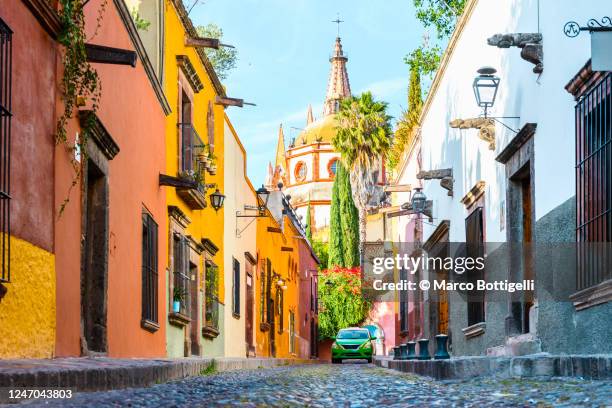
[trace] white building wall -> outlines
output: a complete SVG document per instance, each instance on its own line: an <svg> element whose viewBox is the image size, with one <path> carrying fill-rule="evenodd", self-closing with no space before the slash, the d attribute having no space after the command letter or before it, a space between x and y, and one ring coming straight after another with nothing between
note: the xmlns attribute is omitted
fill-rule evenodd
<svg viewBox="0 0 612 408"><path fill-rule="evenodd" d="M448 124L451 120L479 117L481 110L475 103L472 85L477 69L483 66L494 66L501 80L498 96L489 116L521 118L500 120L517 130L527 123L532 122L538 125L535 137L535 214L537 220L575 194L574 163L574 100L564 87L590 57L590 40L587 32L572 40L564 35L563 26L567 21L574 20L584 25L588 19L605 15L609 8L609 0L593 0L578 2L570 0L480 0L463 30L437 88L430 91L434 96L422 122L422 149L423 171L453 167L455 196L450 198L437 181L426 181L424 191L428 198L434 201L434 225L445 219L451 219L450 241L465 241L464 223L459 221L467 216L464 206L459 201L480 179L486 182L485 202L486 240L490 242L505 241L506 234L500 214L505 203L505 169L495 158L515 135L498 123L496 130L497 145L495 151L489 150L487 143L479 139L476 130L451 129ZM519 48L502 49L487 45L487 38L498 33L527 33L538 32L538 23L543 36L544 58L544 73L540 76L532 72L533 64L521 59ZM435 226L424 225L424 239L428 238Z"/></svg>
<svg viewBox="0 0 612 408"><path fill-rule="evenodd" d="M224 203L224 223L225 227L224 242L224 276L225 306L221 316L224 320L225 340L225 357L246 357L245 327L246 309L246 261L245 252L249 252L252 256L256 256L256 226L252 218L236 218L237 211L245 214L244 205L257 206L255 194L246 178L245 169L245 154L227 122L225 122L224 135L225 156L224 165L224 193L226 197ZM235 316L232 309L233 261L234 257L240 264L240 316Z"/></svg>

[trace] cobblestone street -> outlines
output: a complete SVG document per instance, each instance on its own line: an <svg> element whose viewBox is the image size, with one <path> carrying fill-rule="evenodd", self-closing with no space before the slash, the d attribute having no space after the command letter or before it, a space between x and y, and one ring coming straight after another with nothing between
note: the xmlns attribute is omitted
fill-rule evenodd
<svg viewBox="0 0 612 408"><path fill-rule="evenodd" d="M445 407L557 407L608 407L612 398L612 381L583 381L579 379L556 379L549 381L495 379L477 379L459 382L437 382L412 375L375 367L368 364L346 364L340 365L322 365L283 367L268 369L207 374L146 388L90 393L80 393L70 400L47 401L47 406L134 407L222 407L229 406L252 407L367 407L384 406L407 407L440 406ZM37 401L28 406L41 406Z"/></svg>

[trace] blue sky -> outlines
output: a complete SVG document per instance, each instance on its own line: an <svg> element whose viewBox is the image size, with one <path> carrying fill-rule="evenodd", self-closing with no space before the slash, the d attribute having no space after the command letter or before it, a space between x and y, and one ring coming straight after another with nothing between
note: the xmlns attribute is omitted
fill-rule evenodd
<svg viewBox="0 0 612 408"><path fill-rule="evenodd" d="M315 117L320 117L329 73L329 58L335 41L337 26L332 22L340 12L340 18L345 21L340 28L344 51L349 56L348 71L353 95L370 89L377 98L388 101L390 114L396 119L407 103L408 72L402 58L422 42L424 28L415 18L412 0L207 0L199 2L189 14L196 25L214 22L224 30L224 41L237 47L239 54L237 67L224 82L228 96L241 98L258 105L241 108L228 108L227 112L247 151L248 176L256 187L264 181L268 162L274 159L279 124L284 124L286 142L298 132L290 127L304 128L308 103L312 104Z"/></svg>

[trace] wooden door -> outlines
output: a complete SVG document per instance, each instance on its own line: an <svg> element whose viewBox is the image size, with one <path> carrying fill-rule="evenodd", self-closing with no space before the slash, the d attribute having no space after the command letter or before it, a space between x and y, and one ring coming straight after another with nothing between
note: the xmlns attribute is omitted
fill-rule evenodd
<svg viewBox="0 0 612 408"><path fill-rule="evenodd" d="M245 305L246 309L245 330L245 341L247 349L247 355L248 357L253 349L253 321L254 317L253 315L254 291L253 286L254 284L252 274L252 265L250 262L246 262L246 303Z"/></svg>

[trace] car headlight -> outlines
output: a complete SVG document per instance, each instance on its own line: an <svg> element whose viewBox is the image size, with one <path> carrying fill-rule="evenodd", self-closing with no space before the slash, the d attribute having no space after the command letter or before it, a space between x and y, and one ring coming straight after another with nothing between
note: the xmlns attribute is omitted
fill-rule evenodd
<svg viewBox="0 0 612 408"><path fill-rule="evenodd" d="M368 341L364 343L360 346L360 348L365 349L371 349L372 347L371 343L372 342Z"/></svg>
<svg viewBox="0 0 612 408"><path fill-rule="evenodd" d="M341 349L342 347L335 342L334 342L331 347L333 349Z"/></svg>

